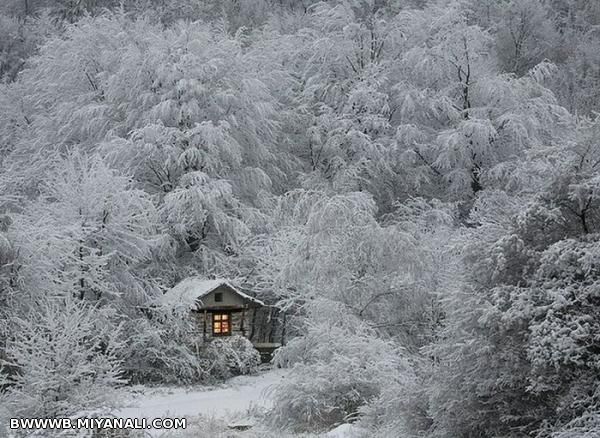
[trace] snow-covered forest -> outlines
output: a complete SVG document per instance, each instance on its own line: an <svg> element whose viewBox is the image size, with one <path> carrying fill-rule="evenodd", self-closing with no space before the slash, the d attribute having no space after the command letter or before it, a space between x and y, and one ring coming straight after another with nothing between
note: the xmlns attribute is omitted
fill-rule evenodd
<svg viewBox="0 0 600 438"><path fill-rule="evenodd" d="M256 370L256 355L248 341L200 343L185 312L160 298L186 277L227 278L237 287L286 313L288 342L275 353L272 366L287 370L271 393L272 403L258 414L263 432L254 436L318 436L344 423L353 423L354 437L508 438L600 438L600 55L600 2L596 0L21 0L1 0L0 5L0 436L30 436L9 429L8 418L55 418L100 415L122 408L120 393L130 387L210 385ZM38 437L64 434L36 431Z"/></svg>

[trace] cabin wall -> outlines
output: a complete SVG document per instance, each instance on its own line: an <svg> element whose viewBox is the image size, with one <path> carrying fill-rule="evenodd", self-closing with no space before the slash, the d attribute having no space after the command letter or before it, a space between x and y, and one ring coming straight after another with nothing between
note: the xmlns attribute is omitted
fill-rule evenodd
<svg viewBox="0 0 600 438"><path fill-rule="evenodd" d="M219 312L219 310L208 310L204 313L204 309L196 312L192 312L192 316L194 323L194 333L198 338L207 339L213 338L212 323L212 312ZM235 311L223 310L231 313L232 335L240 335L248 338L251 330L251 315L252 309L247 309L243 312L237 310ZM214 336L218 338L223 336Z"/></svg>
<svg viewBox="0 0 600 438"><path fill-rule="evenodd" d="M203 336L204 314L200 312L194 311L190 313L190 316L192 320L192 328L193 334L196 338L200 338L200 340Z"/></svg>
<svg viewBox="0 0 600 438"><path fill-rule="evenodd" d="M232 335L239 335L247 338L255 344L274 343L284 343L282 341L285 336L286 325L285 316L275 308L267 307L257 307L253 308L246 308L243 314L243 325L242 322L242 312L237 310L231 311ZM209 340L213 338L212 327L212 313L220 311L218 309L194 311L191 315L194 323L194 334L200 339Z"/></svg>

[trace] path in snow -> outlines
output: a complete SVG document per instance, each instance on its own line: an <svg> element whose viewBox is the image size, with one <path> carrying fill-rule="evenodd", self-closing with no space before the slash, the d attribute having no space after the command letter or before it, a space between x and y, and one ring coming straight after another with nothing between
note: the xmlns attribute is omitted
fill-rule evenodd
<svg viewBox="0 0 600 438"><path fill-rule="evenodd" d="M119 410L115 415L122 418L194 417L199 415L223 417L236 412L245 412L252 406L269 408L271 404L269 389L283 379L289 370L282 369L272 369L253 376L240 376L230 379L223 387L159 388L154 388L132 396L131 406Z"/></svg>

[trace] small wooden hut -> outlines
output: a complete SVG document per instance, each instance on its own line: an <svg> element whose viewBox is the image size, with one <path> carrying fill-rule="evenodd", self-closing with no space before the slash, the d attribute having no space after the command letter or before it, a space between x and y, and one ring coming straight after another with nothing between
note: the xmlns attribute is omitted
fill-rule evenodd
<svg viewBox="0 0 600 438"><path fill-rule="evenodd" d="M194 277L190 277L182 281L164 294L164 301L175 306L185 306L190 312L190 316L194 319L197 335L205 341L209 341L214 338L235 335L240 335L249 339L265 358L275 349L282 344L285 333L284 324L285 318L276 307L267 305L263 302L239 290L225 279L208 280Z"/></svg>

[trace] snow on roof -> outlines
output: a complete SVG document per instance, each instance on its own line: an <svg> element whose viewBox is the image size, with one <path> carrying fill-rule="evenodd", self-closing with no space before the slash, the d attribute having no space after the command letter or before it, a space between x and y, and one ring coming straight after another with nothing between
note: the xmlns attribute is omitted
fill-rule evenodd
<svg viewBox="0 0 600 438"><path fill-rule="evenodd" d="M161 300L163 304L174 307L178 307L183 306L187 308L196 308L198 300L207 295L216 289L221 286L226 286L243 298L262 306L266 305L263 302L242 292L232 285L225 279L219 279L209 280L196 277L191 277L183 280L164 294Z"/></svg>

